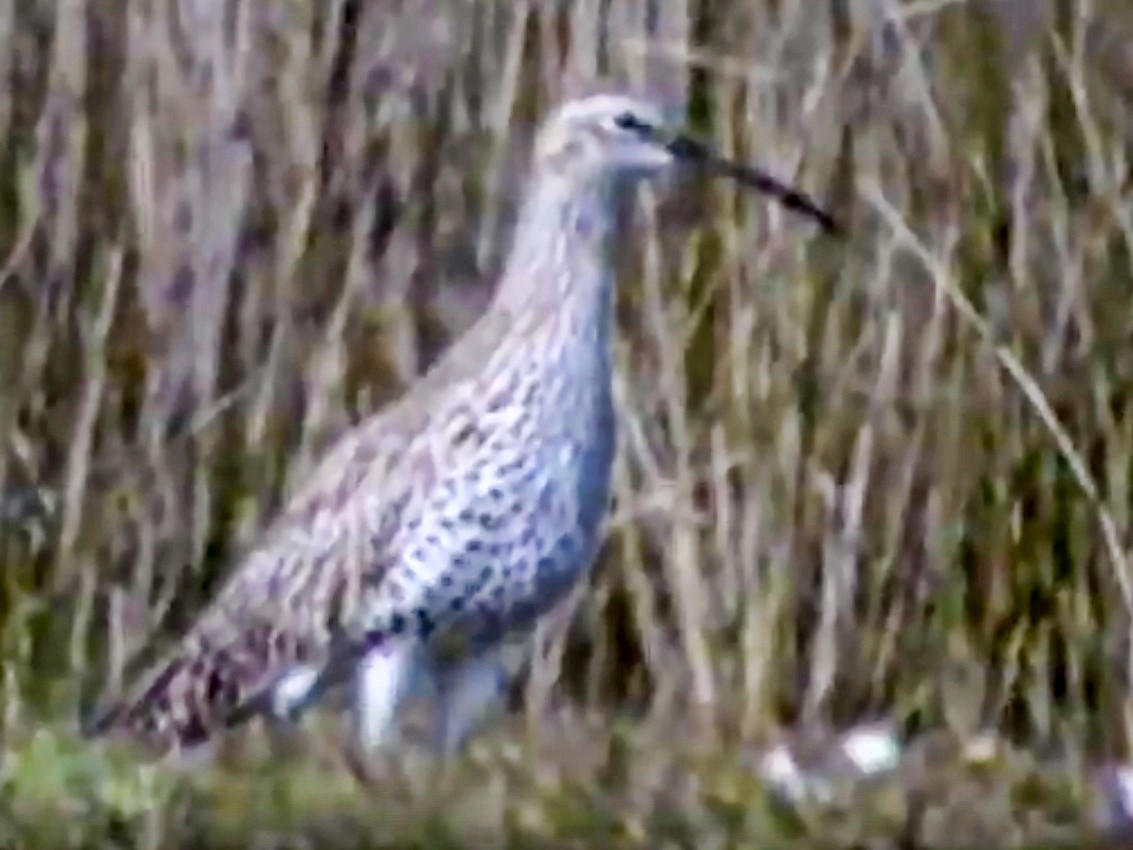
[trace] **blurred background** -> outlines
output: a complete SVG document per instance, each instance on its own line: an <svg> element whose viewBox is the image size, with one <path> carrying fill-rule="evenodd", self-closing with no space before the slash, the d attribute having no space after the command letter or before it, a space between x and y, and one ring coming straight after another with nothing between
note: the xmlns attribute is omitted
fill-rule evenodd
<svg viewBox="0 0 1133 850"><path fill-rule="evenodd" d="M1121 0L463 0L299 3L284 0L20 0L0 4L0 765L0 837L97 842L119 830L160 843L212 836L228 801L239 842L253 798L300 833L327 807L346 806L357 847L375 802L345 780L332 800L328 767L249 768L247 753L204 777L158 779L73 741L75 716L189 623L273 512L337 434L401 393L484 309L506 248L535 126L555 103L596 79L651 93L686 111L691 128L729 156L755 163L825 201L851 230L845 243L819 237L811 224L729 184L692 182L648 195L638 211L619 290L616 393L621 425L615 504L600 564L567 622L541 630L507 716L486 731L472 787L511 790L470 806L478 830L513 842L596 835L608 845L677 836L882 835L872 846L954 846L956 820L938 836L919 814L936 784L965 811L999 800L971 835L1006 845L1076 826L1093 775L1119 776L1133 730L1130 551L1133 468L1133 204L1133 8ZM791 733L815 741L862 723L882 723L902 749L935 734L948 739L883 796L877 827L859 803L835 826L758 799L767 748ZM92 819L55 836L44 814L75 798ZM408 826L413 780L377 792ZM975 741L994 743L973 786L966 754ZM455 803L421 818L456 817L458 844L474 829ZM937 750L964 763L963 779L933 772ZM1056 794L1033 785L1064 769L1069 779Z"/></svg>

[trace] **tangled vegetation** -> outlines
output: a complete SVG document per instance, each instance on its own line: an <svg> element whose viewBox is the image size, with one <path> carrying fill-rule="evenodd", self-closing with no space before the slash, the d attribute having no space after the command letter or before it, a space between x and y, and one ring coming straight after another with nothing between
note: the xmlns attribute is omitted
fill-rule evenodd
<svg viewBox="0 0 1133 850"><path fill-rule="evenodd" d="M1002 846L1080 840L1095 819L1086 780L1098 766L1127 755L1131 731L1133 467L1133 212L1129 163L1133 139L1133 11L1120 0L767 0L612 2L184 0L24 0L0 5L0 405L0 846L587 846ZM827 199L851 227L846 243L818 238L805 223L724 183L680 185L642 205L620 289L617 394L621 426L615 504L600 564L566 627L541 630L510 710L459 763L443 768L411 755L379 788L361 789L333 756L336 720L328 715L282 753L255 729L231 742L217 766L181 775L75 739L76 715L187 624L322 448L348 425L398 395L483 308L511 227L532 129L548 107L598 76L671 98L704 138ZM874 718L896 723L915 763L819 812L784 803L758 777L756 753L785 730L839 729ZM991 760L966 758L968 741L990 733L999 744Z"/></svg>

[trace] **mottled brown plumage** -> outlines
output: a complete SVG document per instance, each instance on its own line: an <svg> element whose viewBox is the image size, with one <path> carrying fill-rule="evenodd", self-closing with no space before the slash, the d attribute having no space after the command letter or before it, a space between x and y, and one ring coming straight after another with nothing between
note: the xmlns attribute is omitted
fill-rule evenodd
<svg viewBox="0 0 1133 850"><path fill-rule="evenodd" d="M88 731L130 737L164 751L205 743L215 731L258 714L276 718L294 717L330 686L352 677L357 688L358 737L366 749L385 743L402 696L424 682L439 695L437 745L449 751L461 742L500 690L499 648L509 636L525 634L584 576L594 560L609 494L616 430L611 389L614 277L611 255L622 230L617 205L638 180L665 172L680 161L748 183L829 226L833 223L806 198L751 169L717 160L701 146L666 130L666 116L650 102L606 93L566 104L548 122L537 139L532 180L509 259L490 309L403 398L344 434L247 555L214 601L170 653L122 699L90 722ZM455 662L441 655L456 636L468 652Z"/></svg>
<svg viewBox="0 0 1133 850"><path fill-rule="evenodd" d="M371 571L371 584L385 572L373 557L387 551L411 504L437 482L437 472L483 445L488 435L477 429L473 399L483 399L493 382L483 365L488 358L522 357L505 343L522 339L512 329L525 321L499 310L482 318L407 395L343 436L325 456L208 607L174 649L142 679L127 698L103 710L87 727L95 735L114 730L160 752L204 743L211 733L253 697L263 695L283 672L296 663L324 664L334 624L342 622L357 604L364 570Z"/></svg>

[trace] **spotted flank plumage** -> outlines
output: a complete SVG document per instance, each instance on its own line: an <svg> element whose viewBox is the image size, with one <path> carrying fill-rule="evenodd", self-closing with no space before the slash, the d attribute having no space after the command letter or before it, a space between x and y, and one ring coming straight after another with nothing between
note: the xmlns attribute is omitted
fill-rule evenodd
<svg viewBox="0 0 1133 850"><path fill-rule="evenodd" d="M537 139L533 175L508 261L489 310L406 395L343 435L234 571L217 597L168 654L119 699L90 718L88 733L130 738L163 752L194 747L256 715L295 718L332 685L353 681L358 741L367 750L388 742L402 697L425 681L438 699L436 741L449 752L471 733L506 681L498 655L506 638L525 635L580 582L594 561L608 504L615 443L611 353L614 289L612 253L622 231L619 203L636 180L665 172L689 151L705 151L673 142L658 106L625 95L600 94L566 104L548 122ZM456 643L465 650L454 662L446 648Z"/></svg>

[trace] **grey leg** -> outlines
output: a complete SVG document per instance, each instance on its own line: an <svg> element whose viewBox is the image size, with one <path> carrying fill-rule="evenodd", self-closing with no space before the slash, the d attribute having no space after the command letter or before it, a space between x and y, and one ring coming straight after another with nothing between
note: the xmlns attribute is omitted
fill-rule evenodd
<svg viewBox="0 0 1133 850"><path fill-rule="evenodd" d="M503 658L502 648L493 648L481 652L467 660L437 671L437 699L433 745L441 755L448 756L457 753L468 739L485 721L490 709L499 707L505 695L509 677Z"/></svg>
<svg viewBox="0 0 1133 850"><path fill-rule="evenodd" d="M413 644L398 643L373 649L364 657L355 674L355 732L358 744L363 752L370 753L391 743L396 733L398 710L406 697L422 676L420 653Z"/></svg>

